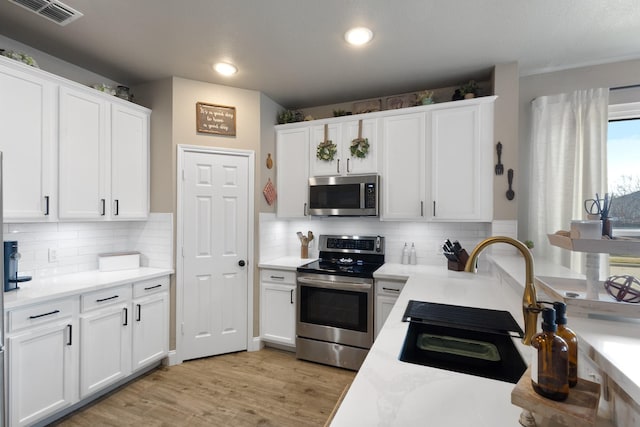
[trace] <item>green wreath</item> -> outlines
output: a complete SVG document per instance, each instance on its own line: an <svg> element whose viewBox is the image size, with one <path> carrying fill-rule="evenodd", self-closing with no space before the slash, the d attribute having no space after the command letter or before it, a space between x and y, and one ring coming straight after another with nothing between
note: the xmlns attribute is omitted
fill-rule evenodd
<svg viewBox="0 0 640 427"><path fill-rule="evenodd" d="M352 157L360 158L364 158L367 156L370 146L369 141L368 143L368 138L357 138L352 141L350 148L350 152Z"/></svg>
<svg viewBox="0 0 640 427"><path fill-rule="evenodd" d="M328 161L332 161L337 153L337 145L333 144L331 140L326 140L318 144L316 155L319 160Z"/></svg>

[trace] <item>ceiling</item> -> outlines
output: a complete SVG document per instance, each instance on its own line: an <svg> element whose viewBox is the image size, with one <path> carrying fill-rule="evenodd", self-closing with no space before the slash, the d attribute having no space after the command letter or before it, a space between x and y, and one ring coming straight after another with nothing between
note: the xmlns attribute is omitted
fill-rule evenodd
<svg viewBox="0 0 640 427"><path fill-rule="evenodd" d="M124 84L133 85L173 76L261 91L285 108L301 108L455 85L472 78L479 80L487 79L494 64L518 61L520 75L640 58L640 1L633 0L314 0L63 0L85 16L62 27L5 0L0 0L0 34ZM367 47L353 48L344 42L343 35L351 26L368 26L375 33L373 41ZM240 69L235 76L226 78L213 74L212 64L221 60L231 61Z"/></svg>

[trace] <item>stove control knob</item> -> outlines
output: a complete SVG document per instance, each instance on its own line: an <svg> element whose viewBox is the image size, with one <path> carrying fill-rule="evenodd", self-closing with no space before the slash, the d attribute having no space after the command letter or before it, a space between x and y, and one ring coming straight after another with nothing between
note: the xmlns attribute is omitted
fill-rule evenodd
<svg viewBox="0 0 640 427"><path fill-rule="evenodd" d="M238 264L240 267L244 267L246 263L245 262L244 260L240 260L238 263Z"/></svg>

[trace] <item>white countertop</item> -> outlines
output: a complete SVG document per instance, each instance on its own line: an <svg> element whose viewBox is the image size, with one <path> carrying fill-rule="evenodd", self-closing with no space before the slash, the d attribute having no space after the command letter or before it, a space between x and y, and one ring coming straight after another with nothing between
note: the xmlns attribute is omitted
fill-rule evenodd
<svg viewBox="0 0 640 427"><path fill-rule="evenodd" d="M296 268L300 266L317 260L317 258L307 258L305 259L297 257L283 257L267 261L262 261L258 264L259 268L269 268L283 270L296 271Z"/></svg>
<svg viewBox="0 0 640 427"><path fill-rule="evenodd" d="M518 419L522 409L510 404L510 397L514 384L403 362L398 359L409 324L401 321L404 311L409 299L505 310L510 311L522 327L521 297L498 279L482 273L476 274L449 271L443 266L404 266L386 264L375 273L376 278L398 278L395 273L406 274L410 277L335 416L332 422L332 427L349 426L408 426L415 425L452 426L518 426ZM526 362L530 359L530 348L516 342Z"/></svg>
<svg viewBox="0 0 640 427"><path fill-rule="evenodd" d="M107 272L101 272L97 270L42 278L35 278L31 281L19 283L19 289L4 293L4 309L10 309L29 304L37 303L53 299L77 294L81 292L88 292L110 286L114 286L152 279L172 274L172 269L149 268L141 267L142 268Z"/></svg>

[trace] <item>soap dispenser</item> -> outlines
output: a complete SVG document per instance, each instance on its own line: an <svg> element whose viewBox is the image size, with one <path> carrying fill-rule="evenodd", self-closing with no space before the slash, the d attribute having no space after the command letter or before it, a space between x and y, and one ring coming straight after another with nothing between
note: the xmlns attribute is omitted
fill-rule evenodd
<svg viewBox="0 0 640 427"><path fill-rule="evenodd" d="M413 242L409 253L409 263L413 265L417 264L416 253L416 251L414 243Z"/></svg>
<svg viewBox="0 0 640 427"><path fill-rule="evenodd" d="M401 263L404 264L408 264L409 254L407 243L405 241L404 247L402 251L402 256Z"/></svg>
<svg viewBox="0 0 640 427"><path fill-rule="evenodd" d="M531 344L537 351L533 353L531 367L531 381L533 389L539 394L547 398L558 401L566 400L569 393L568 375L569 363L568 354L569 352L567 343L562 338L557 335L556 314L554 308L544 308L542 311L542 332L533 336Z"/></svg>
<svg viewBox="0 0 640 427"><path fill-rule="evenodd" d="M557 335L564 339L568 346L569 353L568 354L569 363L568 378L569 387L574 387L577 385L578 377L578 339L576 334L572 330L567 327L566 306L565 302L554 302L553 305L556 312Z"/></svg>

